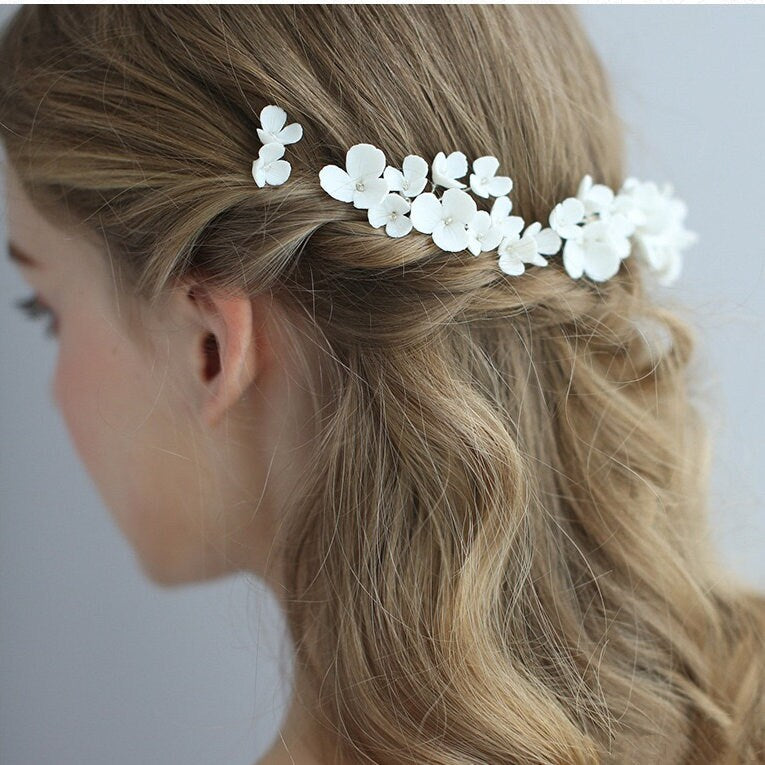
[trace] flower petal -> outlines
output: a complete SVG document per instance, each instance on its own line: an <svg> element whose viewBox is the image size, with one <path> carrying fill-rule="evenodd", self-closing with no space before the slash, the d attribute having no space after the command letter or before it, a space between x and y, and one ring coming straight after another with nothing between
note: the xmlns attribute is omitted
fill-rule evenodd
<svg viewBox="0 0 765 765"><path fill-rule="evenodd" d="M658 281L663 286L668 286L674 283L679 276L682 269L683 255L681 251L674 251L668 259L664 268L658 273Z"/></svg>
<svg viewBox="0 0 765 765"><path fill-rule="evenodd" d="M344 202L352 202L355 191L355 182L345 171L335 165L327 165L322 167L319 173L319 179L322 189L334 198Z"/></svg>
<svg viewBox="0 0 765 765"><path fill-rule="evenodd" d="M590 206L593 210L600 213L607 212L611 205L614 198L614 193L611 188L603 184L595 184L589 190L586 196L587 201L586 206Z"/></svg>
<svg viewBox="0 0 765 765"><path fill-rule="evenodd" d="M402 191L403 187L404 175L400 170L391 166L387 166L383 173L383 177L388 183L390 191Z"/></svg>
<svg viewBox="0 0 765 765"><path fill-rule="evenodd" d="M599 282L608 280L616 274L621 263L621 259L616 251L606 244L600 243L591 243L587 246L584 265L584 270L588 277Z"/></svg>
<svg viewBox="0 0 765 765"><path fill-rule="evenodd" d="M592 176L586 173L582 178L577 188L576 197L582 200L589 190L592 186L593 182Z"/></svg>
<svg viewBox="0 0 765 765"><path fill-rule="evenodd" d="M447 156L445 163L448 176L455 180L466 175L468 171L467 157L462 151L454 151Z"/></svg>
<svg viewBox="0 0 765 765"><path fill-rule="evenodd" d="M291 171L291 166L289 162L283 159L279 159L272 162L266 166L266 176L267 182L271 185L281 185L288 179Z"/></svg>
<svg viewBox="0 0 765 765"><path fill-rule="evenodd" d="M386 165L386 159L383 151L369 143L359 143L351 147L346 153L346 171L355 180L379 178L382 174Z"/></svg>
<svg viewBox="0 0 765 765"><path fill-rule="evenodd" d="M512 209L512 201L509 196L503 195L494 200L491 210L491 218L496 222L500 219L506 218L510 213Z"/></svg>
<svg viewBox="0 0 765 765"><path fill-rule="evenodd" d="M578 198L570 197L565 200L555 205L549 216L549 221L550 227L554 230L562 237L567 239L578 238L581 234L581 228L578 224L584 219L585 209L583 204Z"/></svg>
<svg viewBox="0 0 765 765"><path fill-rule="evenodd" d="M496 176L489 181L485 188L491 196L500 197L509 194L513 187L513 182L511 178L507 176Z"/></svg>
<svg viewBox="0 0 765 765"><path fill-rule="evenodd" d="M482 239L482 251L490 251L497 248L504 237L502 230L496 226L492 226Z"/></svg>
<svg viewBox="0 0 765 765"><path fill-rule="evenodd" d="M484 234L489 231L492 225L491 217L488 212L484 210L477 211L470 223L470 229L478 234Z"/></svg>
<svg viewBox="0 0 765 765"><path fill-rule="evenodd" d="M440 249L450 252L458 252L467 248L468 240L468 234L466 229L459 223L456 222L448 225L438 225L433 232L433 240Z"/></svg>
<svg viewBox="0 0 765 765"><path fill-rule="evenodd" d="M443 217L443 213L440 200L431 192L425 192L416 197L412 202L410 215L414 228L423 233L430 234L434 231L435 227L441 223Z"/></svg>
<svg viewBox="0 0 765 765"><path fill-rule="evenodd" d="M266 185L266 178L263 159L253 160L252 167L252 176L258 186L262 188Z"/></svg>
<svg viewBox="0 0 765 765"><path fill-rule="evenodd" d="M397 193L389 193L384 201L386 207L389 211L401 214L405 214L409 212L411 208L411 202Z"/></svg>
<svg viewBox="0 0 765 765"><path fill-rule="evenodd" d="M525 226L525 222L523 218L519 216L509 216L497 224L505 237L514 239L519 238L520 233Z"/></svg>
<svg viewBox="0 0 765 765"><path fill-rule="evenodd" d="M524 262L534 265L542 267L546 267L550 262L538 252L535 247L534 252L529 252L529 254L524 257Z"/></svg>
<svg viewBox="0 0 765 765"><path fill-rule="evenodd" d="M287 117L286 112L280 107L276 105L267 105L260 111L260 119L261 125L264 131L276 134L280 131L285 124Z"/></svg>
<svg viewBox="0 0 765 765"><path fill-rule="evenodd" d="M273 133L257 128L258 137L262 144L276 143L280 143L277 138Z"/></svg>
<svg viewBox="0 0 765 765"><path fill-rule="evenodd" d="M300 140L303 135L303 127L298 123L293 123L283 128L277 135L280 142L284 144L291 144Z"/></svg>
<svg viewBox="0 0 765 765"><path fill-rule="evenodd" d="M369 208L367 213L368 221L373 227L378 228L387 224L390 219L390 213L386 208L384 202Z"/></svg>
<svg viewBox="0 0 765 765"><path fill-rule="evenodd" d="M477 158L473 163L473 172L480 177L486 177L490 178L495 175L500 163L496 157L489 155L488 155Z"/></svg>
<svg viewBox="0 0 765 765"><path fill-rule="evenodd" d="M615 236L628 237L634 233L635 227L634 223L625 215L620 213L613 213L608 216L607 220L610 230Z"/></svg>
<svg viewBox="0 0 765 765"><path fill-rule="evenodd" d="M510 253L504 252L498 257L498 263L501 270L506 274L516 276L523 274L525 270L525 266L524 263Z"/></svg>
<svg viewBox="0 0 765 765"><path fill-rule="evenodd" d="M457 221L464 224L469 224L473 219L477 211L477 206L475 200L466 192L460 189L452 188L448 188L443 194L441 198L441 204L444 218L451 217Z"/></svg>
<svg viewBox="0 0 765 765"><path fill-rule="evenodd" d="M386 232L389 236L398 238L406 235L412 230L413 225L409 217L400 214L396 219L389 220L386 226Z"/></svg>
<svg viewBox="0 0 765 765"><path fill-rule="evenodd" d="M427 176L428 168L428 163L424 158L418 155L409 154L405 157L402 164L403 173L411 180L423 176Z"/></svg>
<svg viewBox="0 0 765 765"><path fill-rule="evenodd" d="M580 278L584 271L584 251L579 241L575 239L568 239L565 244L563 251L563 262L565 269L570 277L576 279Z"/></svg>
<svg viewBox="0 0 765 765"><path fill-rule="evenodd" d="M265 163L271 162L283 156L285 152L285 148L283 144L277 142L265 143L259 150L258 155Z"/></svg>
<svg viewBox="0 0 765 765"><path fill-rule="evenodd" d="M409 181L409 187L401 192L410 197L415 197L423 191L427 183L427 176L419 176Z"/></svg>
<svg viewBox="0 0 765 765"><path fill-rule="evenodd" d="M534 235L537 242L537 247L539 252L544 255L556 255L560 249L562 242L561 238L555 231L550 228L544 228L538 233Z"/></svg>

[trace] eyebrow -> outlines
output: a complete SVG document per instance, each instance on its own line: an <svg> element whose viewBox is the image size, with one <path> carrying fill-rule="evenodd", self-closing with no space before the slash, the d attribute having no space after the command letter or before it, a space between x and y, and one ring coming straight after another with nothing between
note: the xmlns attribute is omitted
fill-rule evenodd
<svg viewBox="0 0 765 765"><path fill-rule="evenodd" d="M26 266L32 268L39 268L39 263L28 255L16 245L12 242L8 241L6 244L8 257L13 261L23 266Z"/></svg>

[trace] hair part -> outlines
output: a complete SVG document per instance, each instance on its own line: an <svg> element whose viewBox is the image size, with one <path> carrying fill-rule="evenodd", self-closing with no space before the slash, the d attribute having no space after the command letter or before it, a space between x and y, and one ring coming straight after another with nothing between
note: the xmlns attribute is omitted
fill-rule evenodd
<svg viewBox="0 0 765 765"><path fill-rule="evenodd" d="M347 761L455 765L464 763L753 762L765 752L765 650L763 600L722 571L709 539L707 497L709 446L703 414L691 391L695 335L679 309L661 305L646 294L643 264L630 257L606 284L570 279L557 258L516 278L500 273L494 257L440 252L426 236L392 239L319 189L318 171L361 141L381 147L390 161L460 149L473 158L492 153L514 181L513 213L542 222L555 202L573 193L582 174L616 188L623 178L623 131L604 72L574 10L566 6L37 5L20 8L0 39L0 128L8 157L41 212L88 227L119 268L121 292L148 307L162 300L177 279L191 276L252 295L271 293L284 309L297 346L314 342L323 350L320 368L307 370L315 383L315 457L278 541L288 624L317 717ZM250 175L260 109L275 102L304 127L304 139L290 147L292 174L285 185L259 189Z"/></svg>

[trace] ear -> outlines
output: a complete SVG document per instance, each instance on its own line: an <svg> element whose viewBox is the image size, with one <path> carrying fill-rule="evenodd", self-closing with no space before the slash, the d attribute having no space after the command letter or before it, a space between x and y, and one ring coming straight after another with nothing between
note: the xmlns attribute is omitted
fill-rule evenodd
<svg viewBox="0 0 765 765"><path fill-rule="evenodd" d="M263 361L258 342L260 329L255 315L256 301L242 293L231 293L195 282L187 285L185 293L196 309L195 331L197 375L197 382L201 386L200 415L207 426L214 427L229 408L237 404L256 378Z"/></svg>

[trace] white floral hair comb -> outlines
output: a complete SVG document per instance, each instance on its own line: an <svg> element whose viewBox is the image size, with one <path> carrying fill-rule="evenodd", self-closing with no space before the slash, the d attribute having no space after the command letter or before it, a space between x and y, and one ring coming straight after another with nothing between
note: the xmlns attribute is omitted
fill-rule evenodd
<svg viewBox="0 0 765 765"><path fill-rule="evenodd" d="M368 223L396 238L408 235L414 229L429 236L440 249L449 252L468 250L474 255L497 250L500 270L514 276L524 273L526 265L546 266L550 257L562 250L563 266L570 277L576 279L584 275L600 283L616 275L622 260L636 251L657 274L660 284L671 285L681 272L683 250L698 240L698 234L683 227L688 207L673 195L673 187L667 183L661 189L653 182L627 177L618 193L584 175L575 195L556 204L549 214L547 227L536 221L527 226L523 218L511 214L512 202L508 196L514 185L511 177L498 175L498 158L488 155L474 159L467 184L459 180L468 174L468 159L461 151L439 152L430 165L421 156L410 154L403 159L401 170L388 165L384 152L370 143L358 143L346 151L345 168L326 164L319 172L320 187L333 198L367 210ZM290 175L290 164L282 158L286 145L302 138L302 128L297 122L286 126L285 110L272 104L261 110L258 136L263 144L251 170L258 186L283 184ZM466 189L484 199L495 197L490 211L478 210L475 200ZM438 197L434 192L437 186L445 189Z"/></svg>

